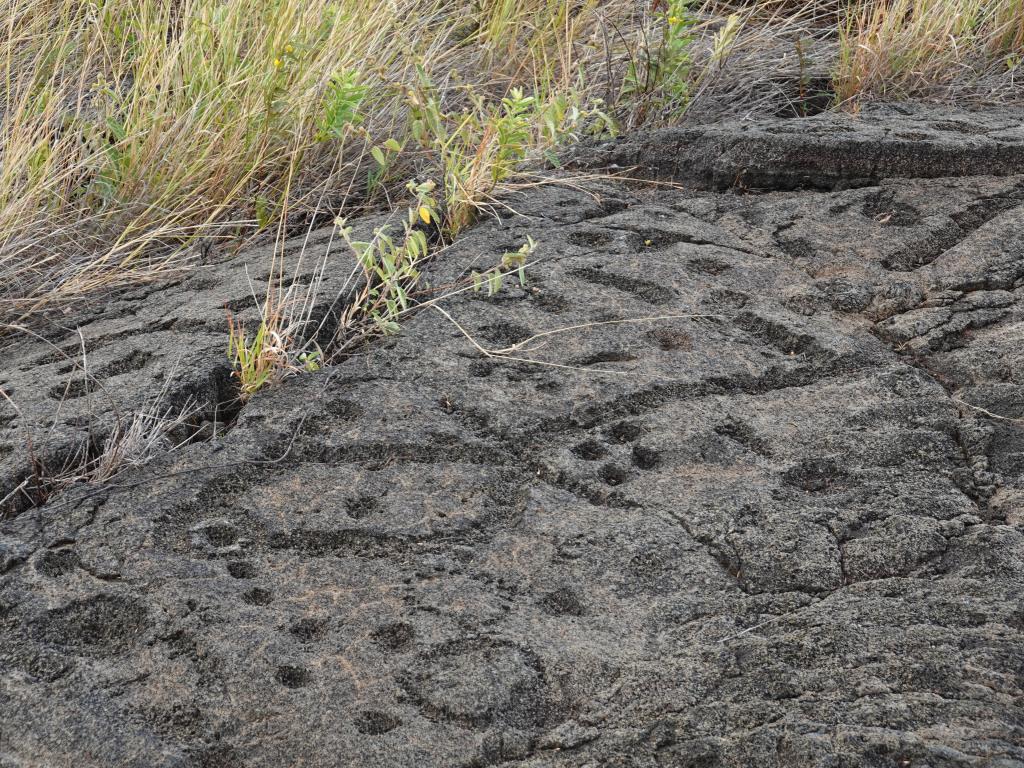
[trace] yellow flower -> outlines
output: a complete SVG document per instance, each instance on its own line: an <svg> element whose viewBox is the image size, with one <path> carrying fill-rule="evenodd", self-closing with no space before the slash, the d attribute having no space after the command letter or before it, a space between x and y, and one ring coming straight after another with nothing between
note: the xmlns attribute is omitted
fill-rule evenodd
<svg viewBox="0 0 1024 768"><path fill-rule="evenodd" d="M283 61L279 58L275 58L273 64L275 68L276 69L280 69L283 65Z"/></svg>
<svg viewBox="0 0 1024 768"><path fill-rule="evenodd" d="M668 20L670 24L678 24L682 21L679 17L675 16L671 16Z"/></svg>
<svg viewBox="0 0 1024 768"><path fill-rule="evenodd" d="M431 218L430 210L425 206L420 206L418 212L420 217L425 224L430 224Z"/></svg>
<svg viewBox="0 0 1024 768"><path fill-rule="evenodd" d="M285 53L290 54L294 53L294 47L290 44L289 44L285 46Z"/></svg>

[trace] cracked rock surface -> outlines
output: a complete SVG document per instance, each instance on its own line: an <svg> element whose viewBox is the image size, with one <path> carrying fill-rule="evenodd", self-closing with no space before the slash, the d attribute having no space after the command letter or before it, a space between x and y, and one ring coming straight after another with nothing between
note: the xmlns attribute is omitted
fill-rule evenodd
<svg viewBox="0 0 1024 768"><path fill-rule="evenodd" d="M251 401L228 433L168 455L99 493L77 489L0 522L0 766L520 766L524 768L699 766L859 767L1024 766L1024 137L1013 116L916 113L711 126L682 146L675 131L593 148L589 164L641 165L668 186L608 180L542 188L507 201L519 214L475 227L427 270L435 286L492 266L531 235L541 243L524 288L513 284L494 297L464 291L415 316L400 334L321 374L295 378ZM170 289L151 289L129 339L164 333L158 318L198 311ZM723 190L721 180L737 164L750 183ZM36 388L56 385L44 366Z"/></svg>

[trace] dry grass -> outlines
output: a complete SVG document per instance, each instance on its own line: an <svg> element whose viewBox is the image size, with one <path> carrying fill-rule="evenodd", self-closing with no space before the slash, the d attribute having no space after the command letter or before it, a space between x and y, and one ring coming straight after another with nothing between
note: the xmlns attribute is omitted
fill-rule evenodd
<svg viewBox="0 0 1024 768"><path fill-rule="evenodd" d="M842 103L869 97L904 97L914 94L936 94L946 90L964 90L973 87L988 91L1003 77L1012 81L1024 50L1024 0L879 0L850 10L840 28L840 52L834 79L835 92Z"/></svg>
<svg viewBox="0 0 1024 768"><path fill-rule="evenodd" d="M72 486L84 483L106 483L124 471L147 464L159 455L178 449L189 442L195 433L195 426L202 418L201 408L192 398L173 406L168 403L168 392L165 386L138 412L126 415L116 414L112 424L104 428L105 417L101 415L91 429L103 438L91 439L61 458L45 461L35 454L33 436L26 435L26 447L30 472L20 484L0 499L0 516L13 509L44 504L48 499ZM21 413L17 406L1 388L0 399L8 404L16 413Z"/></svg>
<svg viewBox="0 0 1024 768"><path fill-rule="evenodd" d="M520 84L544 102L571 94L575 100L583 78L595 83L603 66L602 32L610 23L629 28L633 2L530 0L394 0L379 3L339 0L111 0L97 4L76 0L0 0L0 319L19 317L84 296L101 287L150 278L188 262L190 249L202 237L245 234L272 221L302 214L318 205L338 209L351 202L366 203L369 191L383 196L393 178L376 178L375 190L367 190L367 174L375 170L367 149L392 138L407 144L409 91L418 87L417 65L421 63L445 106L467 104L467 88L496 99ZM406 152L392 171L419 169L426 161Z"/></svg>
<svg viewBox="0 0 1024 768"><path fill-rule="evenodd" d="M732 53L723 66L707 68L700 73L705 80L702 103L694 99L689 112L711 112L702 119L728 110L731 103L753 114L776 111L787 115L819 110L826 102L818 95L828 94L828 106L855 110L865 102L917 98L976 106L1024 103L1021 81L1024 69L1024 0L708 0L701 11L711 29L730 13L739 13L744 21Z"/></svg>
<svg viewBox="0 0 1024 768"><path fill-rule="evenodd" d="M767 0L405 0L372 3L344 0L0 0L0 322L19 322L120 284L148 280L189 265L209 242L238 240L260 230L321 216L324 223L369 205L397 206L408 178L435 179L451 230L464 226L488 204L505 176L523 157L603 125L595 109L627 128L735 114L807 114L837 103L852 109L870 99L924 96L978 102L1021 101L1018 73L1024 49L1024 0ZM520 120L515 152L498 135L502 102L517 85L531 102ZM439 122L426 141L414 134L417 117L428 105ZM666 35L669 17L686 16ZM650 77L652 61L659 65L660 79ZM382 150L390 139L400 150Z"/></svg>

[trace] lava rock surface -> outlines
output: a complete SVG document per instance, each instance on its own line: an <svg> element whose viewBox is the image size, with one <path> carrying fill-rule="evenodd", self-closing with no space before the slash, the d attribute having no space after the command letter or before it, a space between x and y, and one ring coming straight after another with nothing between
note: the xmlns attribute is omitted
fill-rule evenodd
<svg viewBox="0 0 1024 768"><path fill-rule="evenodd" d="M911 767L1024 766L1024 131L1019 116L914 113L724 125L636 137L576 153L576 165L642 166L656 184L610 179L550 185L504 201L516 213L471 229L427 270L436 287L492 266L531 236L540 243L525 286L509 285L494 297L465 290L421 311L395 336L319 374L294 378L250 401L231 430L172 453L100 490L76 488L0 522L0 766L274 767L283 766L702 766ZM223 357L222 310L212 298L199 308L184 283L121 299L124 316L101 318L111 363L149 349L142 372L179 345L218 350L182 364L182 392L194 395ZM51 362L27 342L16 349L25 367L0 374L20 395L58 386ZM23 452L10 429L8 483ZM218 271L239 286L239 261Z"/></svg>

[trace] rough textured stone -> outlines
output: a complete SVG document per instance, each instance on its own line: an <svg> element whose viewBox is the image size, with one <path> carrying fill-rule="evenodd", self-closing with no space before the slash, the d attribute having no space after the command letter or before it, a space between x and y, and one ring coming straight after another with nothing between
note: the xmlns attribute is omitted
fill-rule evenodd
<svg viewBox="0 0 1024 768"><path fill-rule="evenodd" d="M1014 766L1024 764L1024 535L1024 170L1019 129L995 116L967 133L968 116L873 117L836 135L833 118L708 128L684 147L675 132L643 139L643 159L655 169L753 134L762 149L707 155L716 189L740 156L761 193L606 182L547 187L507 201L520 214L473 228L429 270L437 286L494 263L530 235L542 243L526 284L493 296L462 292L415 316L401 333L320 374L293 379L247 404L231 431L169 455L101 490L77 488L0 524L0 761L17 766L665 766ZM149 304L121 322L128 341L185 312L183 288L149 288ZM35 369L37 390L55 380L46 365ZM865 145L880 162L865 171ZM223 332L214 312L209 344Z"/></svg>
<svg viewBox="0 0 1024 768"><path fill-rule="evenodd" d="M321 326L326 330L360 280L344 244L328 229L287 240L280 251L270 247L255 248L227 260L198 266L178 278L105 297L70 321L46 325L22 335L1 337L0 402L0 514L13 514L39 501L38 480L67 474L108 437L116 425L145 410L181 410L189 401L194 407L186 430L199 434L217 430L234 417L237 400L227 353L227 313L254 331L270 283L275 294L294 285L289 304L305 319L300 331L313 336ZM329 259L334 267L316 280L317 286L307 292L318 259ZM359 222L361 236L385 221L378 216ZM286 268L283 279L277 279L282 258ZM300 311L309 302L308 314Z"/></svg>

